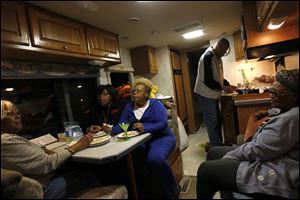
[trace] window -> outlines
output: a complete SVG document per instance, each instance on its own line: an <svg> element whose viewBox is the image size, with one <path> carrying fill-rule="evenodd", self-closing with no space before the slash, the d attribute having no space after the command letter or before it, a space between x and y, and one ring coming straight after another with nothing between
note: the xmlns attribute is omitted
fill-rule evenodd
<svg viewBox="0 0 300 200"><path fill-rule="evenodd" d="M22 134L29 139L32 138L49 133L55 136L60 132L64 132L63 123L66 121L76 121L81 125L84 121L84 114L94 99L97 85L97 81L96 78L71 78L67 79L25 79L1 80L1 99L6 99L10 100L18 106L22 117L23 127Z"/></svg>

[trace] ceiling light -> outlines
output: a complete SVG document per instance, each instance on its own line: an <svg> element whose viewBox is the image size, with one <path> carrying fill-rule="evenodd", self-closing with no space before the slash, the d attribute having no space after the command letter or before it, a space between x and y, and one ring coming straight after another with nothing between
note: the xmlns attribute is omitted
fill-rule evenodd
<svg viewBox="0 0 300 200"><path fill-rule="evenodd" d="M88 10L93 11L93 12L98 10L99 8L99 6L93 2L91 1L75 1L74 3L79 6Z"/></svg>
<svg viewBox="0 0 300 200"><path fill-rule="evenodd" d="M279 28L285 23L286 17L281 17L283 18L271 19L269 23L268 28L270 30L278 29Z"/></svg>
<svg viewBox="0 0 300 200"><path fill-rule="evenodd" d="M196 31L189 32L182 35L185 39L190 39L202 36L203 34L204 36L203 30L194 30Z"/></svg>
<svg viewBox="0 0 300 200"><path fill-rule="evenodd" d="M132 18L128 18L127 21L131 23L136 23L140 21L141 19L138 17L130 17Z"/></svg>
<svg viewBox="0 0 300 200"><path fill-rule="evenodd" d="M7 88L4 90L10 92L14 91L14 88Z"/></svg>

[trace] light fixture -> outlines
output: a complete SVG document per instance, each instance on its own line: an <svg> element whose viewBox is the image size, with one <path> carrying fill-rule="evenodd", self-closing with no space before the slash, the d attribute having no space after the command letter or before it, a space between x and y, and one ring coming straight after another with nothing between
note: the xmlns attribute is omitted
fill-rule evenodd
<svg viewBox="0 0 300 200"><path fill-rule="evenodd" d="M72 2L79 6L88 10L91 11L95 12L96 11L99 9L99 6L95 3L91 1L74 1L76 2Z"/></svg>
<svg viewBox="0 0 300 200"><path fill-rule="evenodd" d="M280 17L282 18L272 19L271 19L269 23L268 28L270 30L278 29L279 28L284 24L287 17Z"/></svg>
<svg viewBox="0 0 300 200"><path fill-rule="evenodd" d="M268 55L270 56L266 56L265 59L270 59L275 57L275 55Z"/></svg>
<svg viewBox="0 0 300 200"><path fill-rule="evenodd" d="M195 30L190 32L189 32L182 35L185 39L190 39L202 36L203 34L204 36L203 30Z"/></svg>
<svg viewBox="0 0 300 200"><path fill-rule="evenodd" d="M5 91L10 92L14 91L14 88L6 88Z"/></svg>
<svg viewBox="0 0 300 200"><path fill-rule="evenodd" d="M130 23L136 23L140 21L141 19L138 17L131 17L126 20Z"/></svg>
<svg viewBox="0 0 300 200"><path fill-rule="evenodd" d="M103 65L107 62L99 60L98 60L91 60L87 62L91 65L103 66L101 65Z"/></svg>

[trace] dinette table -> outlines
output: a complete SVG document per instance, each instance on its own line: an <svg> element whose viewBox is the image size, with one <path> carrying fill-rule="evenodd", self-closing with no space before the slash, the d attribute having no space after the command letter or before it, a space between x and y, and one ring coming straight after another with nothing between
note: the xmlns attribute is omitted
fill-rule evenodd
<svg viewBox="0 0 300 200"><path fill-rule="evenodd" d="M119 139L115 136L110 139L110 142L100 146L90 147L72 155L72 160L75 162L81 162L99 164L104 164L121 159L122 157L127 156L127 160L128 172L130 179L131 188L133 196L136 200L138 197L136 182L133 163L131 152L139 146L151 138L151 133L146 133L141 135L124 140L125 139Z"/></svg>

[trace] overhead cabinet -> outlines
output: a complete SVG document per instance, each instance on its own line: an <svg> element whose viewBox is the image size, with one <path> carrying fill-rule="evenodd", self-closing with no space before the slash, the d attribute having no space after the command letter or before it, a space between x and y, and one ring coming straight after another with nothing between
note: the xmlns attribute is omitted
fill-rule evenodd
<svg viewBox="0 0 300 200"><path fill-rule="evenodd" d="M239 30L234 33L233 32L233 37L234 45L235 55L236 61L240 60L245 58L245 51L243 46L243 42L241 38L241 31Z"/></svg>
<svg viewBox="0 0 300 200"><path fill-rule="evenodd" d="M90 55L97 56L101 56L111 58L120 58L119 51L118 36L115 34L90 26L86 26L86 30L88 46L88 52Z"/></svg>
<svg viewBox="0 0 300 200"><path fill-rule="evenodd" d="M25 4L21 3L11 2L6 1L6 2L1 1L1 42L5 42L15 44L25 45L29 45L30 43L30 39L27 21L26 20L25 8Z"/></svg>
<svg viewBox="0 0 300 200"><path fill-rule="evenodd" d="M298 1L286 1L288 2L281 1L277 3L272 3L262 2L258 4L254 1L243 1L242 5L242 12L243 18L241 26L246 29L242 31L242 34L247 41L247 48L251 48L264 45L280 42L291 40L299 38L299 17L297 17L297 13L299 16L299 11L297 12L299 5ZM287 16L287 20L281 28L273 30L266 30L260 26L265 26L266 25L271 16L275 19L282 15ZM267 12L263 10L268 10L268 13L269 14L262 14Z"/></svg>
<svg viewBox="0 0 300 200"><path fill-rule="evenodd" d="M157 65L156 63L155 50L153 47L147 46L142 46L130 50L131 56L132 65L135 70L135 75L145 74L152 73L157 73L158 71Z"/></svg>
<svg viewBox="0 0 300 200"><path fill-rule="evenodd" d="M84 29L84 25L57 15L43 11L33 8L29 8L28 10L31 29L32 35L32 45L38 47L46 48L61 51L77 53L82 54L87 54L87 48Z"/></svg>
<svg viewBox="0 0 300 200"><path fill-rule="evenodd" d="M122 61L120 60L118 35L69 18L47 10L21 2L10 2L6 1L1 3L1 48L3 52L1 55L3 59L22 59L40 61L64 62L80 64L87 63L91 60L101 60L106 62L102 67L118 64Z"/></svg>

